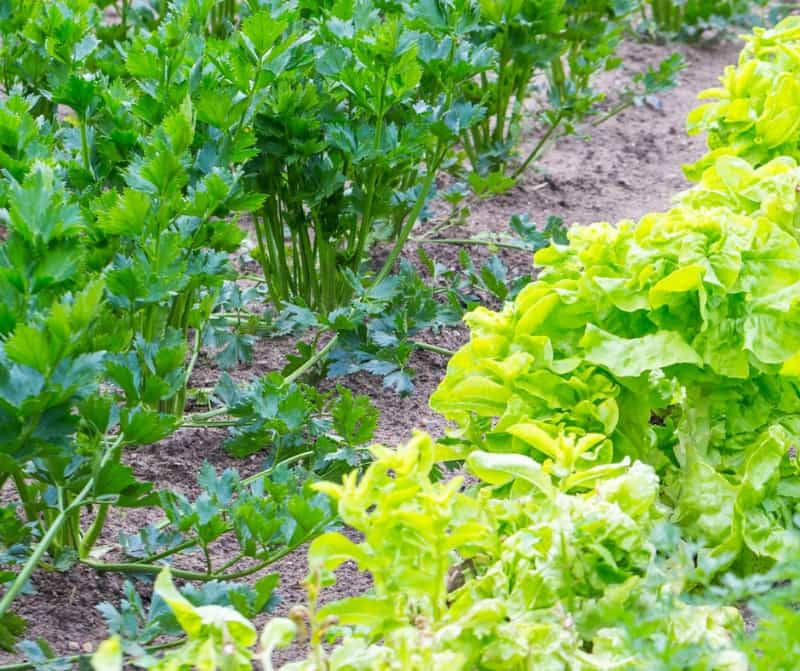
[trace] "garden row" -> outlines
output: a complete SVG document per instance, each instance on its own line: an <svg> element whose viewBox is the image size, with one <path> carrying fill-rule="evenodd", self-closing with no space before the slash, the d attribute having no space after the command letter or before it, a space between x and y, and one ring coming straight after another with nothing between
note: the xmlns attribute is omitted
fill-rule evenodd
<svg viewBox="0 0 800 671"><path fill-rule="evenodd" d="M3 428L0 484L9 486L14 501L2 509L2 582L8 585L0 604L4 647L10 647L24 625L9 609L40 564L65 570L78 561L101 570L157 573L164 559L185 551L203 551L225 534L235 534L242 551L221 566L182 572L182 578L225 580L252 574L318 533L332 520L328 504L285 470L294 463L330 477L362 460L358 448L371 437L375 411L346 391L335 399L294 383L345 338L320 339L328 332L354 330L396 293L397 280L386 278L431 195L439 169L461 170L455 146L466 146L474 181L500 179L518 137L528 86L543 76L543 141L597 110L601 97L588 86L593 72L610 66L625 24L610 3L479 5L276 3L274 7L214 2L124 3L114 18L86 0L18 3L3 17L2 67L5 95L0 112L4 238L0 263L0 416ZM269 449L264 473L244 480L233 472L201 477L206 492L194 502L139 481L121 457L127 448L160 441L179 427L233 426L227 450L241 456ZM214 350L221 366L239 362L269 323L244 308L265 299L316 326L320 349L303 348L287 370L240 387L224 375L214 390L201 390L211 408L185 415L190 377L202 349ZM93 554L112 508L162 507L166 520L124 541L125 562L103 563ZM251 224L257 243L251 254L264 271L257 289L243 290L234 259ZM375 240L387 241L391 252L380 270L363 275ZM249 596L253 614L267 606L273 583L268 581ZM419 312L432 305L432 295L425 294Z"/></svg>
<svg viewBox="0 0 800 671"><path fill-rule="evenodd" d="M719 88L705 94L720 99L693 112L690 127L709 132L710 153L686 171L699 176L698 185L677 196L674 209L613 227L604 223L570 230L568 244L550 246L535 255L541 274L498 313L480 308L467 315L472 340L453 357L431 404L459 427L438 443L422 433L396 450L371 447L374 460L364 473L313 486L337 501L340 519L364 536L360 543L333 531L314 539L309 550L308 604L266 624L256 654L257 631L234 610L194 606L174 589L168 569L157 578L156 593L170 606L188 637L185 645L161 658L156 668L250 668L255 659L270 670L272 651L298 638L309 643L309 657L283 670L388 669L793 669L798 651L796 601L800 543L798 442L800 438L800 237L799 231L800 155L800 19L788 19L773 30L757 30ZM317 606L320 590L336 579L332 571L348 559L371 574L375 588L368 594ZM113 637L94 657L97 670L122 668L121 639ZM745 635L739 611L728 605L754 595L761 620ZM477 482L465 489L463 478L439 479L437 463L463 461Z"/></svg>
<svg viewBox="0 0 800 671"><path fill-rule="evenodd" d="M504 288L489 272L444 291L448 304L409 267L389 276L414 225L426 212L443 171L457 184L445 197L457 207L467 187L483 194L504 190L556 137L579 130L581 121L608 116L671 84L678 60L643 74L610 106L591 85L594 73L618 65L614 52L637 5L606 1L340 3L124 2L111 14L88 0L14 3L1 15L3 100L0 104L0 204L4 212L0 273L0 482L6 503L0 510L0 583L0 645L10 648L25 629L12 607L38 568L67 571L78 562L98 570L153 576L183 553L198 553L207 559L204 569L172 569L175 577L209 583L194 594L194 603L216 603L200 616L161 579L148 619L123 642L127 653L145 660L143 646L178 628L164 604L169 603L191 642L163 665L228 663L231 637L243 645L253 631L244 621L273 606L274 577L247 586L233 582L253 575L315 536L312 595L328 578L336 557L357 551L337 536L321 535L337 518L358 529L360 520L330 506L330 486L310 487L315 476L332 481L364 459L376 417L367 400L344 390L329 396L298 382L319 364L335 375L361 369L382 375L401 392L411 384L401 365L380 359L375 350L390 347L400 359L420 344L413 336L428 326L452 323L474 299L473 286L513 299L521 287ZM437 631L455 611L439 577L449 574L455 552L470 562L454 573L482 575L511 530L489 495L476 509L452 482L445 486L426 480L434 459L459 460L510 436L509 425L549 421L574 442L591 435L583 450L613 477L628 477L620 456L650 462L665 482L681 481L621 427L645 433L644 405L629 417L616 398L647 396L614 380L629 377L593 355L578 354L580 326L560 315L564 335L527 353L571 388L584 376L606 375L608 387L592 396L604 421L545 418L527 410L512 423L496 400L476 416L467 408L469 397L436 403L440 410L463 424L466 439L450 438L444 453L422 438L397 454L380 452L369 470L385 490L399 484L400 455L410 463L408 477L440 503L425 517L436 526L419 551L437 548L435 573L425 578L412 556L402 565L424 582L417 602L406 604ZM264 471L247 478L205 467L199 476L204 492L194 500L140 481L122 457L129 448L158 442L182 427L231 427L226 448L236 456L265 452ZM314 328L312 345L301 344L285 370L240 386L225 374L213 389L191 389L190 378L201 353L213 352L222 368L246 358L258 335ZM163 520L121 540L120 561L102 559L97 543L114 510L138 507L163 510ZM521 219L513 224L522 250L543 247L550 239ZM642 333L623 332L599 317L585 317L603 337L655 337L642 314ZM530 123L541 138L529 154L514 162L522 126ZM448 529L455 499L460 511L475 510L459 542ZM712 459L706 464L740 487L742 463ZM219 564L208 549L222 537L235 537L240 550ZM769 127L790 138L795 130L777 102ZM548 397L545 414L590 407ZM396 556L385 565L387 585L400 590ZM313 612L315 642L336 633ZM380 242L389 255L375 268L370 250ZM376 594L405 613L402 603L378 586ZM643 521L636 536L645 544L651 524ZM659 383L662 396L686 381ZM668 436L674 414L660 407ZM518 306L538 290L527 287L515 300ZM666 436L651 453L674 448ZM652 18L659 18L666 3L652 3ZM722 14L737 14L739 6L724 2ZM603 303L587 295L581 298L596 311ZM265 302L274 307L262 315L253 306ZM392 633L374 627L369 640ZM691 537L707 539L701 522ZM242 253L249 230L256 244ZM386 563L389 547L372 552ZM397 529L380 532L396 543ZM738 545L751 547L743 530Z"/></svg>

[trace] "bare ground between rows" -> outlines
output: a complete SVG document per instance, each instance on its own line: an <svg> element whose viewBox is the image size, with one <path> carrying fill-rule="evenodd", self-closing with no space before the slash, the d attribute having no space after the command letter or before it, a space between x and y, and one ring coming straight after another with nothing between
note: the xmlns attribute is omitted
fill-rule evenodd
<svg viewBox="0 0 800 671"><path fill-rule="evenodd" d="M714 85L726 65L735 62L741 44L727 41L705 49L678 47L689 63L679 88L662 96L663 109L633 108L593 130L591 142L576 137L563 139L546 156L538 171L530 170L510 192L490 200L475 200L471 205L472 215L458 235L464 237L483 231L503 231L513 214L525 214L542 223L550 214L562 217L569 225L637 218L649 211L668 208L672 195L686 187L680 165L697 159L703 150L703 138L687 138L683 124L699 90ZM33 579L37 594L20 598L15 610L29 621L28 638L46 638L58 653L67 654L92 650L105 635L105 625L95 605L105 600L117 605L122 597L123 577L77 567L66 573L38 570ZM129 452L126 458L141 478L152 480L157 486L189 494L197 493L196 474L205 459L218 469L236 467L246 476L260 470L264 458L233 459L222 449L224 431L187 429L156 445ZM381 413L376 439L390 445L407 440L415 427L441 435L446 423L428 408L427 400L445 372L446 362L441 356L419 351L413 357L415 392L404 399L381 387L380 380L361 374L342 381L355 392L369 395ZM302 581L306 573L304 546L269 568L281 575L279 590L283 600L277 612L286 612L291 605L304 602ZM634 43L623 46L624 66L619 72L604 74L605 86L618 90L627 75L667 56L674 48ZM286 354L295 347L292 339L259 342L252 365L234 372L239 380L280 368ZM114 545L121 530L130 533L159 518L158 510L118 511L111 519L99 545ZM340 583L326 593L326 600L361 593L370 587L370 579L347 564L340 572ZM195 375L195 384L213 384L219 372L207 358L200 358ZM455 350L467 338L464 328L444 332L430 341ZM444 264L454 265L458 252L455 248L430 245L425 251ZM528 255L503 253L505 262L520 271L530 266ZM216 559L223 559L234 550L235 541L221 541L215 550ZM0 664L19 660L18 656L0 653ZM190 567L198 558L191 556L179 560ZM407 250L408 259L417 256L414 243ZM297 653L297 647L283 655L285 660ZM522 153L536 141L531 137ZM146 597L150 589L143 585L142 593Z"/></svg>

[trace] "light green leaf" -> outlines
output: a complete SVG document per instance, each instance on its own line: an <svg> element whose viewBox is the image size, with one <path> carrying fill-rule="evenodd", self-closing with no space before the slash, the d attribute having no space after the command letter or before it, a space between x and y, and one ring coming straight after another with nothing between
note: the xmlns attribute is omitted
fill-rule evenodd
<svg viewBox="0 0 800 671"><path fill-rule="evenodd" d="M695 350L690 347L677 332L663 331L638 338L621 338L588 323L581 345L585 348L585 359L591 363L604 367L614 374L623 377L636 377L648 371L661 369L678 364L702 365L702 360Z"/></svg>
<svg viewBox="0 0 800 671"><path fill-rule="evenodd" d="M180 626L190 638L195 638L201 633L203 619L196 609L177 589L172 580L170 568L166 567L159 573L154 586L154 593L165 601L175 616Z"/></svg>
<svg viewBox="0 0 800 671"><path fill-rule="evenodd" d="M368 558L363 548L338 532L328 532L315 539L309 547L308 554L309 567L313 570L318 569L333 570L345 562L351 560L355 561L361 570L366 570L368 566Z"/></svg>
<svg viewBox="0 0 800 671"><path fill-rule="evenodd" d="M95 671L122 671L123 667L123 654L122 650L121 639L119 635L115 635L99 644L97 651L92 655L91 664Z"/></svg>
<svg viewBox="0 0 800 671"><path fill-rule="evenodd" d="M467 465L474 474L482 480L492 485L503 485L515 479L521 479L532 484L542 493L552 499L555 495L555 490L550 477L542 469L541 465L529 457L518 454L503 454L475 451L467 459Z"/></svg>

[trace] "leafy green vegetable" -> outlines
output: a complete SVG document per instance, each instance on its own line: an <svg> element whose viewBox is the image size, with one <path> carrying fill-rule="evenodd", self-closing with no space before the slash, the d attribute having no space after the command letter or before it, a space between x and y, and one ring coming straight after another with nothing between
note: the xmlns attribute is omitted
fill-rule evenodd
<svg viewBox="0 0 800 671"><path fill-rule="evenodd" d="M552 138L600 109L591 75L618 62L613 54L629 4L578 0L242 3L182 0L121 6L120 22L104 26L99 2L12 3L0 11L5 98L0 107L2 242L0 249L0 484L12 484L19 500L0 509L0 579L8 586L0 602L0 645L10 648L24 624L8 610L45 557L60 571L77 561L101 571L160 576L149 608L131 585L120 605L100 607L114 636L93 657L95 668L121 670L129 657L151 669L272 667L271 652L296 638L310 643L308 657L286 669L673 669L744 670L758 645L770 652L793 613L777 600L765 605L776 621L741 644L741 619L729 597L690 599L729 568L748 575L797 555L799 548L800 328L797 130L793 121L794 22L755 35L717 106L695 114L693 124L711 127L714 154L697 165L698 186L678 196L675 208L614 227L602 223L565 233L555 219L541 232L521 217L511 223L517 238L478 241L536 253L537 280L514 280L496 256L480 267L463 254L461 273L444 271L423 253L429 283L405 266L389 275L417 220L425 217L439 169L459 171L455 145L462 141L476 173L466 179L477 192L498 193L511 183L501 169L513 152L531 79L544 71L548 98L539 118L545 130L522 170ZM343 389L330 397L295 381L330 352L329 375L366 369L400 391L410 390L410 352L443 349L418 340L424 331L448 325L482 293L508 303L495 313L479 307L467 315L472 341L456 355L431 403L458 427L439 444L420 434L396 450L372 447L372 464L335 482L345 467L361 467L378 417L366 399ZM268 322L250 311L264 294L235 284L231 258L247 235L237 219L250 213L269 298L284 311L268 325L277 330L320 328L284 371L239 387L226 375L215 388L197 392L214 406L183 418L190 375L203 347L220 347L222 362L236 364ZM238 456L265 452L265 470L252 476L202 467L197 496L153 491L122 460L123 449L162 440L179 426L230 428L227 449ZM260 639L250 620L273 607L278 577L266 574L252 585L234 585L309 541L308 604L267 625ZM121 539L124 562L97 561L92 552L112 507L157 506L165 519ZM374 585L367 593L322 605L322 593L346 560L369 572ZM680 62L675 59L637 79L642 91L624 93L621 106L668 86ZM21 648L37 666L63 665L43 641ZM380 268L365 272L368 251L379 240L392 244ZM223 537L235 539L239 550L219 563L211 550ZM206 567L187 571L175 558L198 550ZM442 476L441 462L458 462L471 478ZM358 538L333 530L334 508ZM180 636L169 652L151 645L162 635ZM458 208L466 188L455 187L447 199ZM169 575L204 584L176 589ZM240 332L227 331L233 319L247 322ZM314 472L334 479L312 485Z"/></svg>
<svg viewBox="0 0 800 671"><path fill-rule="evenodd" d="M800 158L797 102L800 98L800 66L796 54L800 37L797 30L800 25L799 17L789 17L771 29L756 28L753 34L746 37L746 45L741 54L738 65L727 67L720 86L701 92L700 98L718 98L717 102L705 103L691 112L688 118L689 133L695 134L704 131L708 133L709 153L697 163L685 167L687 175L696 181L721 156L739 156L757 168L778 157Z"/></svg>
<svg viewBox="0 0 800 671"><path fill-rule="evenodd" d="M410 2L418 10L420 22L432 23L454 40L466 40L482 47L490 65L487 72L464 83L466 96L473 104L487 108L480 122L461 132L462 147L472 169L469 181L476 193L500 193L510 188L529 165L540 158L551 143L561 136L577 132L578 126L589 117L601 112L605 94L595 88L595 74L618 67L621 61L616 53L631 14L637 7L637 2L593 0L541 0L522 2L515 0L492 0L473 2L466 1L448 3ZM618 102L602 118L607 119L640 99L675 85L674 76L682 66L679 58L668 58L656 69L635 75L631 86L625 87ZM538 138L511 174L506 175L506 168L520 146L523 123L531 119L536 124Z"/></svg>
<svg viewBox="0 0 800 671"><path fill-rule="evenodd" d="M375 462L359 477L354 471L339 485L324 483L315 486L336 499L342 519L364 536L358 544L339 532L318 537L309 548L308 607L293 607L288 618L273 619L264 628L256 657L269 669L274 648L286 647L296 635L312 645L306 659L284 665L284 671L335 669L428 669L446 663L456 669L524 669L532 662L546 669L656 668L652 665L669 659L677 669L688 654L704 661L693 668L744 671L745 655L734 648L734 636L741 628L739 615L733 608L674 601L672 594L680 587L680 570L669 576L661 563L654 563L655 541L665 512L657 503L658 479L651 468L640 463L603 478L578 495L557 491L548 475L531 459L484 453L471 455L471 468L488 483L472 494L462 493L460 476L445 482L431 479L433 463L446 455L429 437L421 434L396 450L374 447ZM335 580L331 571L349 559L371 574L375 585L370 593L319 606L320 589ZM192 636L176 655L198 660ZM177 615L187 606L180 602L175 608ZM333 649L323 644L340 639ZM539 486L530 487L531 473Z"/></svg>
<svg viewBox="0 0 800 671"><path fill-rule="evenodd" d="M674 0L646 0L642 11L644 20L635 27L640 33L658 34L669 38L696 41L711 37L728 36L737 28L764 24L773 24L790 12L789 5L780 2L774 3L767 0L757 0L750 2L743 0L694 0L690 2L682 2Z"/></svg>
<svg viewBox="0 0 800 671"><path fill-rule="evenodd" d="M570 246L553 246L536 254L541 273L501 314L478 309L467 318L473 330L472 341L452 359L446 379L431 400L433 407L459 423L464 437L493 451L533 452L543 463L557 465L553 448L544 448L547 436L564 432L580 436L598 432L611 438L613 455L642 459L657 466L668 483L665 492L691 536L706 541L730 561L743 550L780 559L793 554L799 533L792 520L793 496L783 497L778 482L797 475L787 455L797 438L795 418L800 401L793 384L779 373L800 347L798 326L787 306L798 299L796 277L789 269L800 261L796 228L791 235L754 203L747 215L722 207L717 195L711 209L691 209L686 205L613 228L603 223L570 231ZM781 192L797 202L795 189L779 189L760 181L778 214L795 206L776 202ZM703 201L709 191L703 186L682 196L685 202ZM714 498L719 506L716 517L702 521ZM729 165L721 161L716 170L725 175ZM652 423L653 416L662 418L663 428Z"/></svg>
<svg viewBox="0 0 800 671"><path fill-rule="evenodd" d="M699 553L717 572L728 565L747 566L753 558L785 559L795 556L800 535L795 514L797 415L800 403L795 383L800 335L792 306L799 300L795 268L800 261L800 230L797 225L797 165L791 155L765 162L746 153L764 144L734 142L706 159L700 184L678 196L676 208L612 227L603 223L569 231L569 245L554 245L535 254L540 276L498 314L479 308L467 317L473 340L450 361L448 375L431 400L433 407L458 423L464 450L473 444L491 452L529 454L546 469L563 469L553 439L577 445L594 435L608 447L592 456L600 464L623 458L640 459L655 466L662 478L662 498L675 508L674 517L688 537L706 546ZM757 73L752 44L743 51L743 69ZM790 19L771 38L791 42ZM742 82L742 105L754 104Z"/></svg>
<svg viewBox="0 0 800 671"><path fill-rule="evenodd" d="M458 90L462 83L489 67L480 49L436 33L431 27L411 23L402 12L379 13L369 2L359 2L331 13L320 3L294 31L286 27L299 20L289 11L281 19L287 35L277 32L270 37L278 44L289 44L301 33L297 48L281 60L280 71L255 82L250 96L263 101L252 123L260 154L253 163L258 189L267 195L263 210L255 221L260 262L275 306L297 302L326 313L349 299L352 289L345 275L359 272L374 241L387 240L395 246L379 275L385 277L432 194L435 177L462 132L481 118L482 108L466 103Z"/></svg>

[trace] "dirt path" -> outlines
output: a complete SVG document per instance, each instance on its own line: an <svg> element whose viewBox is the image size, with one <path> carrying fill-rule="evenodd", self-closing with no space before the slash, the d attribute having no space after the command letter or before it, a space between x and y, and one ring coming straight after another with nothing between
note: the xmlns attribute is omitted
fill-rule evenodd
<svg viewBox="0 0 800 671"><path fill-rule="evenodd" d="M723 43L706 50L680 47L689 65L677 90L662 96L663 108L659 111L646 107L631 109L594 130L592 142L570 137L551 150L540 167L549 177L546 187L541 173L532 170L508 194L472 204L472 217L461 234L505 230L510 215L525 214L542 223L549 215L561 216L569 225L638 217L649 211L668 207L672 195L686 186L680 166L697 158L704 148L702 138L687 139L683 123L698 91L714 84L726 65L735 62L740 47L739 43ZM61 655L90 651L104 636L106 627L95 605L105 600L117 605L122 597L122 578L78 567L66 574L40 571L33 577L36 594L20 599L17 612L30 621L27 639L46 638ZM220 447L225 434L219 431L183 430L164 443L130 453L127 459L141 477L151 479L160 487L170 487L188 494L196 490L194 479L203 459L219 468L234 466L246 474L258 471L259 457L234 461ZM344 381L356 392L369 394L382 413L377 438L390 445L407 439L414 427L441 434L444 423L428 408L427 399L445 372L446 360L437 355L420 351L414 358L416 393L404 399L380 388L379 380L363 375ZM300 583L306 572L303 548L271 568L281 573L282 610L304 598ZM633 44L623 49L626 70L640 70L666 56L672 49L658 46ZM114 544L118 529L135 530L150 519L144 511L132 511L111 521L104 543ZM252 373L258 373L278 366L286 345L270 343L260 346ZM338 588L329 597L362 592L369 580L347 568ZM444 333L436 343L451 349L458 348L466 334L460 329ZM455 250L440 247L427 251L444 262L454 258ZM528 267L529 258L507 255L507 262ZM612 86L619 86L625 72L606 75ZM0 652L0 664L17 658ZM227 550L222 544L218 552L223 556Z"/></svg>

